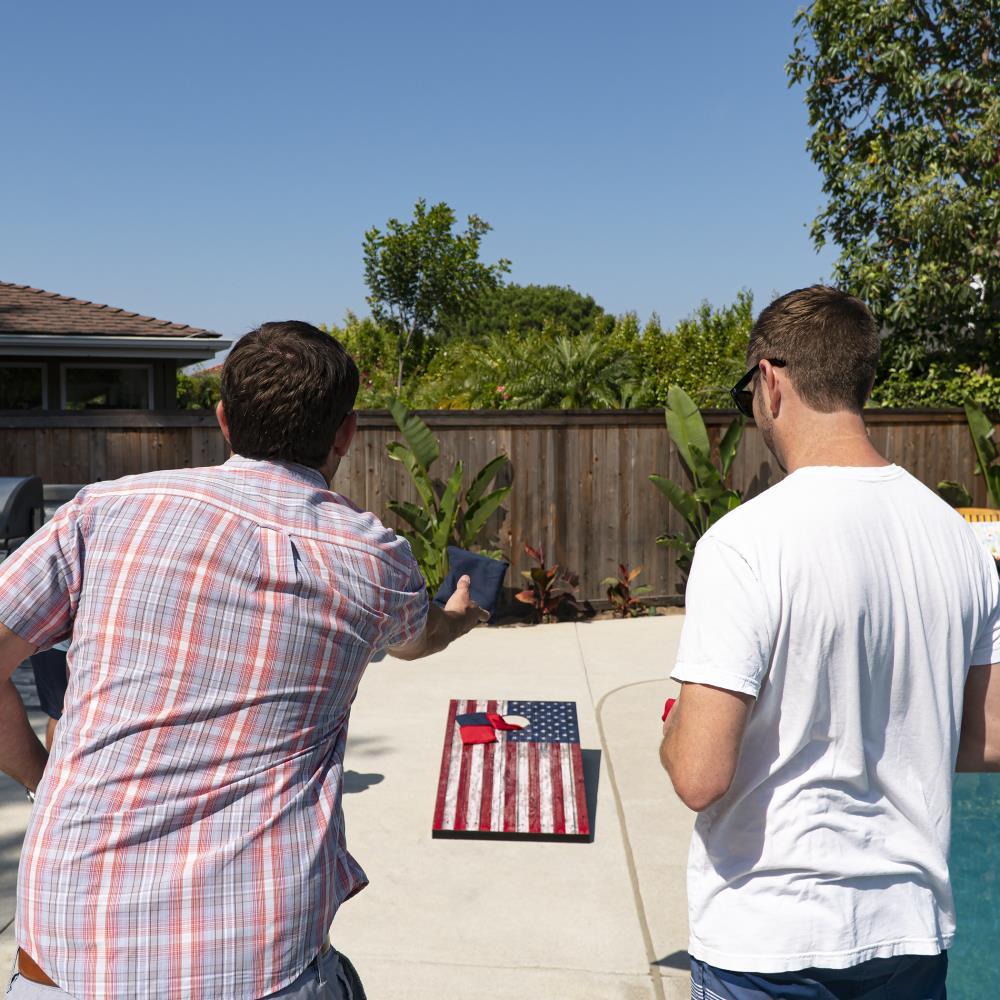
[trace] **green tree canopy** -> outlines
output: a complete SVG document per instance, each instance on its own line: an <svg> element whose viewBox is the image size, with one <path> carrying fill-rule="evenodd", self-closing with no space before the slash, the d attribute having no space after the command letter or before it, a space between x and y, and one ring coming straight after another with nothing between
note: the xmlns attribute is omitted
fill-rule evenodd
<svg viewBox="0 0 1000 1000"><path fill-rule="evenodd" d="M1000 77L998 71L1000 8L996 0L814 0L796 16L797 36L787 69L791 84L804 83L812 134L807 147L823 175L827 203L811 227L817 248L832 240L842 250L836 266L836 280L866 301L893 335L887 340L889 364L928 363L935 358L996 363L1000 324Z"/></svg>
<svg viewBox="0 0 1000 1000"><path fill-rule="evenodd" d="M506 284L483 296L478 309L467 317L461 325L461 331L471 336L478 336L511 330L522 332L539 331L548 323L554 323L570 335L576 335L593 330L596 323L606 320L610 326L613 321L590 295L585 295L567 286Z"/></svg>
<svg viewBox="0 0 1000 1000"><path fill-rule="evenodd" d="M415 203L412 221L406 222L390 218L384 232L374 227L366 232L363 247L365 279L369 289L368 303L376 323L394 330L397 343L396 389L401 391L408 354L429 334L453 326L475 308L480 298L497 287L510 266L506 259L488 266L479 260L480 242L491 227L476 215L468 215L466 232L453 232L456 219L454 212L444 201L428 208L424 198Z"/></svg>

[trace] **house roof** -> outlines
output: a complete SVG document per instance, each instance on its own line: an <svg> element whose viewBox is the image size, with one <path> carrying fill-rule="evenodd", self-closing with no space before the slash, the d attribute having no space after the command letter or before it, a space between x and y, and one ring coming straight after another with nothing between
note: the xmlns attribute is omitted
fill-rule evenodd
<svg viewBox="0 0 1000 1000"><path fill-rule="evenodd" d="M220 339L220 333L158 319L110 306L70 297L24 285L0 282L0 334L22 334L68 336L148 337Z"/></svg>

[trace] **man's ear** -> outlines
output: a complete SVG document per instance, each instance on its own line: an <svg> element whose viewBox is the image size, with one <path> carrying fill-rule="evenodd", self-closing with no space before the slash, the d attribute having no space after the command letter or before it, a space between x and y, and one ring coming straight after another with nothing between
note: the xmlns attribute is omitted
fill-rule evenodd
<svg viewBox="0 0 1000 1000"><path fill-rule="evenodd" d="M357 411L352 411L343 419L335 437L333 448L333 453L338 457L345 456L357 432L358 420Z"/></svg>
<svg viewBox="0 0 1000 1000"><path fill-rule="evenodd" d="M229 430L222 401L217 402L216 411L216 416L222 433L227 445L231 446Z"/></svg>
<svg viewBox="0 0 1000 1000"><path fill-rule="evenodd" d="M778 417L781 405L781 387L776 368L768 360L762 360L759 364L759 379L761 389L764 393L764 401L772 420Z"/></svg>

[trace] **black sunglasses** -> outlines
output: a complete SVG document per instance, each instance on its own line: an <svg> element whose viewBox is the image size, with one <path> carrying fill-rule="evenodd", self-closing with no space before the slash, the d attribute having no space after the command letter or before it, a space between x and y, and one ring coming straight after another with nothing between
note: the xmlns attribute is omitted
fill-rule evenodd
<svg viewBox="0 0 1000 1000"><path fill-rule="evenodd" d="M759 370L759 363L750 369L730 391L731 396L739 412L750 419L754 419L753 410L753 390L748 387ZM775 367L786 367L786 361L779 359L762 359L767 361Z"/></svg>

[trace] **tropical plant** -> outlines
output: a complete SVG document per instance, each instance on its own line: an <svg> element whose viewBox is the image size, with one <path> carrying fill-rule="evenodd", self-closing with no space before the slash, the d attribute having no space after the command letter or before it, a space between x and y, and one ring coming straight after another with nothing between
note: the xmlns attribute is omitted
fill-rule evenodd
<svg viewBox="0 0 1000 1000"><path fill-rule="evenodd" d="M797 33L787 69L790 85L803 84L812 133L806 146L822 174L827 203L811 227L817 249L829 242L840 248L834 279L869 304L881 325L892 332L884 343L883 360L921 367L938 356L974 365L997 363L1000 322L1000 255L997 250L1000 227L1000 160L996 151L1000 128L1000 11L993 0L815 0L801 7L795 18Z"/></svg>
<svg viewBox="0 0 1000 1000"><path fill-rule="evenodd" d="M574 614L579 613L582 609L573 592L579 587L579 576L562 568L557 564L546 566L543 550L524 544L524 552L537 564L530 570L522 571L522 576L529 582L529 587L515 595L516 600L531 606L534 623L554 621L558 613L568 610Z"/></svg>
<svg viewBox="0 0 1000 1000"><path fill-rule="evenodd" d="M965 409L968 426L976 454L976 475L982 475L985 481L989 507L1000 508L1000 462L997 461L1000 456L995 439L995 428L991 419L981 408L966 402ZM970 491L962 484L952 481L943 481L938 484L938 493L953 506L971 506L973 501Z"/></svg>
<svg viewBox="0 0 1000 1000"><path fill-rule="evenodd" d="M377 323L393 330L396 338L396 392L401 393L405 370L411 350L419 348L428 333L441 332L476 308L480 298L497 287L511 265L505 259L489 266L479 260L480 241L492 227L476 215L467 216L468 229L463 233L454 233L455 213L444 201L428 208L424 198L415 203L412 222L389 218L385 233L374 227L366 231L363 247L365 281L369 289L368 304Z"/></svg>
<svg viewBox="0 0 1000 1000"><path fill-rule="evenodd" d="M513 408L542 409L616 408L621 406L622 395L635 380L635 373L629 358L615 353L605 337L590 333L573 337L561 335L555 337L547 351L536 356L535 363L523 383L519 385L508 380L509 404Z"/></svg>
<svg viewBox="0 0 1000 1000"><path fill-rule="evenodd" d="M665 496L684 521L684 531L665 532L657 538L657 543L680 552L675 562L686 580L697 542L717 520L740 504L741 494L727 485L727 479L741 439L745 422L742 417L737 417L728 427L719 444L719 467L713 463L707 430L699 409L684 390L677 386L671 386L665 413L668 432L688 473L693 488L689 490L667 478L655 474L650 476L651 481Z"/></svg>
<svg viewBox="0 0 1000 1000"><path fill-rule="evenodd" d="M634 618L653 613L653 609L639 598L650 592L652 588L648 585L634 586L635 581L641 572L642 566L631 570L623 563L618 565L618 575L605 578L601 583L607 587L607 596L616 617L623 618Z"/></svg>
<svg viewBox="0 0 1000 1000"><path fill-rule="evenodd" d="M410 475L422 504L396 500L389 500L388 508L409 526L400 532L409 542L430 592L435 593L448 573L447 546L454 545L468 550L474 547L488 520L511 491L510 485L489 490L498 474L510 462L505 454L495 457L478 471L463 496L463 463L456 462L446 482L432 479L431 467L440 456L440 447L436 438L419 416L409 412L399 400L392 400L389 409L406 443L392 442L387 446L389 457L401 463Z"/></svg>

